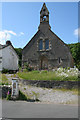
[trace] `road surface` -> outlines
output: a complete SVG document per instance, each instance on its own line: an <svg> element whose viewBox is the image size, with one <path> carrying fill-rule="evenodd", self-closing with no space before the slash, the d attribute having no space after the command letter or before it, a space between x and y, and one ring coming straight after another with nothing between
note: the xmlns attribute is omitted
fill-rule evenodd
<svg viewBox="0 0 80 120"><path fill-rule="evenodd" d="M78 118L78 106L72 105L68 105L56 104L58 105L54 104L39 103L35 103L23 101L9 101L3 100L2 103L2 117L5 118Z"/></svg>

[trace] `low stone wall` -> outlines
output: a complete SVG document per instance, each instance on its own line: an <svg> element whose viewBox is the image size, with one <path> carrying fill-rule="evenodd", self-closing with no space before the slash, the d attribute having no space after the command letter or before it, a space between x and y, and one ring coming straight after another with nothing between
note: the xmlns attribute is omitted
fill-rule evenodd
<svg viewBox="0 0 80 120"><path fill-rule="evenodd" d="M24 80L20 79L20 82L25 85L30 85L38 87L51 88L66 88L67 89L78 88L78 87L80 84L80 82L78 81L52 81L48 80L50 81L46 81L42 80L44 81L38 80Z"/></svg>

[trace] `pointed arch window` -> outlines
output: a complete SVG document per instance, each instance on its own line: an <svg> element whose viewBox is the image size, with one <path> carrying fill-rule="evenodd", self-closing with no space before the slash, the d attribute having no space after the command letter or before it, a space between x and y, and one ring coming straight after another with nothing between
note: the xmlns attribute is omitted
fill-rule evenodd
<svg viewBox="0 0 80 120"><path fill-rule="evenodd" d="M42 50L43 48L43 40L41 38L39 41L39 50Z"/></svg>
<svg viewBox="0 0 80 120"><path fill-rule="evenodd" d="M44 16L43 19L43 21L46 21L46 16Z"/></svg>
<svg viewBox="0 0 80 120"><path fill-rule="evenodd" d="M49 40L47 38L45 41L45 49L48 50L49 48Z"/></svg>

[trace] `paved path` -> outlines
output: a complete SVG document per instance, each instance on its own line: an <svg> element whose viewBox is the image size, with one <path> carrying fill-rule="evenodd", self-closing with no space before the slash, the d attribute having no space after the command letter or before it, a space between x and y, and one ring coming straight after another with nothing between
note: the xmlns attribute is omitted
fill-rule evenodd
<svg viewBox="0 0 80 120"><path fill-rule="evenodd" d="M78 107L74 105L73 106L69 105L62 105L58 104L60 105L53 104L33 103L28 102L24 101L9 101L3 100L2 105L2 116L5 118L78 118Z"/></svg>

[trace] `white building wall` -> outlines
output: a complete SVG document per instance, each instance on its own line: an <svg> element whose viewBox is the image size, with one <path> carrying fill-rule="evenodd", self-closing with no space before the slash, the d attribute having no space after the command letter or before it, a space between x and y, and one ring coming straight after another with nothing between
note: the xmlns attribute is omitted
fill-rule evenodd
<svg viewBox="0 0 80 120"><path fill-rule="evenodd" d="M2 49L0 49L0 71L2 71Z"/></svg>
<svg viewBox="0 0 80 120"><path fill-rule="evenodd" d="M16 53L12 47L13 46L7 46L9 47L4 47L6 48L2 49L2 68L4 68L10 70L18 70L18 57Z"/></svg>

